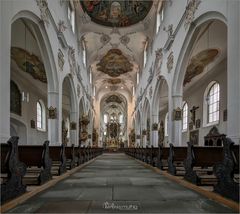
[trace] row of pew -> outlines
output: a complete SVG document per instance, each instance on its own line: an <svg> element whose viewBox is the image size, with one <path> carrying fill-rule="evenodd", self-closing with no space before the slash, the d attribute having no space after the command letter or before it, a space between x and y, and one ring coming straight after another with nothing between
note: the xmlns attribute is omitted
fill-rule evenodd
<svg viewBox="0 0 240 214"><path fill-rule="evenodd" d="M230 138L223 138L223 147L205 147L195 146L189 142L187 147L176 147L172 144L168 147L159 146L158 148L126 148L125 151L126 154L162 170L165 170L172 175L177 176L182 176L186 180L194 184L204 186L209 185L213 185L213 191L235 201L239 202L239 145L234 145Z"/></svg>
<svg viewBox="0 0 240 214"><path fill-rule="evenodd" d="M51 180L53 176L59 176L71 169L84 163L102 154L103 150L101 148L79 147L81 146L76 147L73 145L70 147L66 147L65 145L57 146L49 146L49 141L45 141L43 145L18 145L18 137L11 137L6 144L1 144L1 204L18 196L26 192L27 185L41 185Z"/></svg>

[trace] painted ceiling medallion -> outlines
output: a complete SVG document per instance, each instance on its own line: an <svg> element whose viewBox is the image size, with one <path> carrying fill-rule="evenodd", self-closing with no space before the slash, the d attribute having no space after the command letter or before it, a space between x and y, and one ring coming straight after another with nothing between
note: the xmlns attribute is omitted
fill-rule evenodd
<svg viewBox="0 0 240 214"><path fill-rule="evenodd" d="M21 48L16 47L12 47L11 50L11 57L16 63L21 70L28 73L35 79L39 80L44 83L47 83L47 79L45 71L44 65L36 55L32 54L31 54L27 51Z"/></svg>
<svg viewBox="0 0 240 214"><path fill-rule="evenodd" d="M106 103L114 102L118 103L122 103L122 99L118 96L116 95L112 95L110 96L106 99Z"/></svg>
<svg viewBox="0 0 240 214"><path fill-rule="evenodd" d="M214 61L219 52L217 49L209 49L202 51L196 55L191 59L186 72L184 82L184 86L188 83L196 76L202 73L203 72L205 67L210 63Z"/></svg>
<svg viewBox="0 0 240 214"><path fill-rule="evenodd" d="M108 51L108 52L100 61L97 65L97 70L105 73L112 77L117 77L121 75L122 74L132 71L133 67L132 63L130 63L128 59L122 53L119 49L112 49Z"/></svg>
<svg viewBox="0 0 240 214"><path fill-rule="evenodd" d="M120 84L122 82L121 79L117 78L113 79L109 79L106 81L110 84L117 85L115 84Z"/></svg>
<svg viewBox="0 0 240 214"><path fill-rule="evenodd" d="M129 0L108 1L104 0L82 0L84 1L80 1L83 9L91 18L92 21L98 24L111 27L126 27L137 23L143 20L147 15L152 7L153 1Z"/></svg>

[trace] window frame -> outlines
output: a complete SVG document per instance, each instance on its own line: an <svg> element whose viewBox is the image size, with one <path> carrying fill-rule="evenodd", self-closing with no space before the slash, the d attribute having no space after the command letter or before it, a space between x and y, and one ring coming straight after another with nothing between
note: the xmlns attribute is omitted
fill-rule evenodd
<svg viewBox="0 0 240 214"><path fill-rule="evenodd" d="M187 132L188 130L188 121L189 117L188 119L189 115L188 108L188 104L185 100L185 102L183 102L182 111L182 132ZM187 127L184 127L184 123L186 126ZM186 111L184 109L186 106ZM186 119L184 119L185 117L186 115ZM185 115L184 112L186 112L186 113ZM187 122L184 122L185 121Z"/></svg>
<svg viewBox="0 0 240 214"><path fill-rule="evenodd" d="M164 124L165 126L164 132L164 136L167 137L169 136L169 132L168 128L169 124L169 116L168 111L165 116Z"/></svg>
<svg viewBox="0 0 240 214"><path fill-rule="evenodd" d="M38 131L42 131L45 132L46 130L46 109L43 101L42 100L38 100L36 105L37 109L36 107L37 112L36 117L37 115L37 129ZM39 126L39 118L40 120L41 126ZM39 114L39 109L38 109L40 106L40 112Z"/></svg>
<svg viewBox="0 0 240 214"><path fill-rule="evenodd" d="M207 127L215 125L218 125L220 121L220 112L221 94L221 89L220 84L216 81L211 81L206 88L204 93L203 110L203 127ZM218 113L218 120L209 122L209 95L211 90L215 84L218 84L218 99L217 103Z"/></svg>

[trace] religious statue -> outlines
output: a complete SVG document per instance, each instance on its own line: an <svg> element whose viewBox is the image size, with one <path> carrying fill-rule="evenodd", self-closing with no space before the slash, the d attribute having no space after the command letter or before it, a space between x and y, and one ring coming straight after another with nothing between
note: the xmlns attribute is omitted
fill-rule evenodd
<svg viewBox="0 0 240 214"><path fill-rule="evenodd" d="M159 142L158 143L159 145L163 145L164 141L164 124L162 120L160 123L159 131L158 129L158 133L159 139L158 137L159 141L158 139Z"/></svg>
<svg viewBox="0 0 240 214"><path fill-rule="evenodd" d="M195 126L196 114L196 110L200 107L193 106L191 110L190 108L191 116L191 120Z"/></svg>

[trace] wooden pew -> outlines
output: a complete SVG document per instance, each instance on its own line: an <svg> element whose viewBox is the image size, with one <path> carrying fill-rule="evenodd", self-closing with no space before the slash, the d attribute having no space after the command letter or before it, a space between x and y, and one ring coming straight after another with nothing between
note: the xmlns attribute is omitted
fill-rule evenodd
<svg viewBox="0 0 240 214"><path fill-rule="evenodd" d="M52 167L52 172L51 170L52 175L60 175L66 172L67 170L66 163L65 146L63 143L61 146L49 146L50 156L53 162Z"/></svg>
<svg viewBox="0 0 240 214"><path fill-rule="evenodd" d="M66 161L66 165L67 169L71 170L72 169L75 167L76 158L75 153L75 147L73 143L71 147L66 147L65 149Z"/></svg>
<svg viewBox="0 0 240 214"><path fill-rule="evenodd" d="M169 147L162 147L162 146L161 144L158 148L158 150L157 154L158 154L156 167L162 170L167 170L168 168L167 160L168 160L169 151Z"/></svg>
<svg viewBox="0 0 240 214"><path fill-rule="evenodd" d="M19 196L24 193L26 192L26 185L23 184L22 181L23 176L26 174L26 170L27 166L22 162L19 161L18 152L18 137L12 137L8 140L7 144L1 144L1 174L3 173L7 173L7 179L5 182L1 183L1 203L3 203L9 200Z"/></svg>
<svg viewBox="0 0 240 214"><path fill-rule="evenodd" d="M22 145L18 146L19 158L22 162L26 164L27 168L27 172L23 179L23 183L27 185L40 185L52 179L51 170L52 165L52 161L49 155L49 141L45 141L43 145Z"/></svg>
<svg viewBox="0 0 240 214"><path fill-rule="evenodd" d="M214 191L224 196L236 201L239 201L239 184L234 181L234 171L239 173L239 145L234 146L232 141L228 138L223 138L223 147L193 147L192 143L188 143L188 148L186 161L185 159L184 164L186 171L184 178L189 181L197 185L201 185L204 179L211 179L215 180ZM203 171L196 167L213 167L213 172L214 174L210 176L208 175L203 176L199 172Z"/></svg>
<svg viewBox="0 0 240 214"><path fill-rule="evenodd" d="M183 163L185 159L187 156L187 147L174 147L173 144L170 144L169 150L168 163L168 172L173 175L178 175L183 176L185 173L184 165Z"/></svg>

